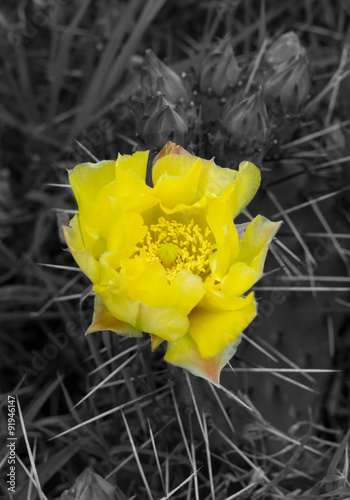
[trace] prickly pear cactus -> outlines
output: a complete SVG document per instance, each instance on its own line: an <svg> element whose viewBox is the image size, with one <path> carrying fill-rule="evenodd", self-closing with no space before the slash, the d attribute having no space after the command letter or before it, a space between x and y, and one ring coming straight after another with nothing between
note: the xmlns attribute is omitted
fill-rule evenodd
<svg viewBox="0 0 350 500"><path fill-rule="evenodd" d="M257 287L256 294L260 304L260 314L246 333L249 341L242 342L231 365L238 370L235 377L228 368L221 382L228 387L245 392L257 408L264 408L264 418L280 428L287 429L296 418L300 420L318 411L329 377L327 373L309 373L304 370L331 369L338 346L338 334L346 317L339 314L344 296L340 281L349 271L344 241L334 235L346 232L345 196L337 192L347 180L341 166L335 167L343 155L340 127L333 123L328 112L320 113L319 105L328 93L310 76L316 72L308 53L295 32L290 31L263 43L259 51L249 59L236 55L230 37L219 40L204 53L194 58L186 73L178 74L158 59L151 51L147 51L139 92L131 101L130 107L136 124L136 134L141 147L158 147L171 140L203 157L215 157L216 164L237 168L240 161L249 159L262 169L262 188L253 205L253 216L260 210L272 219L282 218L285 223L278 237L270 263L271 274ZM339 134L331 135L326 131L328 126ZM336 227L331 227L331 220L336 220Z"/></svg>
<svg viewBox="0 0 350 500"><path fill-rule="evenodd" d="M251 60L238 62L229 36L217 41L201 59L198 55L189 72L179 75L159 60L149 49L146 53L144 68L141 77L141 88L131 99L130 104L135 120L137 134L142 145L158 147L169 139L186 147L191 147L197 155L215 155L218 163L233 167L240 161L247 158L260 164L267 151L275 141L290 136L293 131L293 125L302 114L310 89L309 63L305 49L294 32L289 32L276 39L269 47L263 46L261 51Z"/></svg>

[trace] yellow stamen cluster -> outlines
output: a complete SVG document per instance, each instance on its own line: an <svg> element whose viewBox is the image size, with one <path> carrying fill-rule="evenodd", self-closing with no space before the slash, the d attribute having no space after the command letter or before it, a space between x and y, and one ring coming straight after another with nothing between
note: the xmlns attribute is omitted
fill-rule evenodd
<svg viewBox="0 0 350 500"><path fill-rule="evenodd" d="M203 235L201 228L193 220L187 225L174 221L167 221L164 217L160 217L157 224L151 225L147 234L141 244L142 246L135 256L149 262L161 262L167 271L168 280L171 282L179 271L186 269L190 271L194 274L203 276L209 272L209 256L213 248L213 243L207 239L211 233L210 229L206 228Z"/></svg>

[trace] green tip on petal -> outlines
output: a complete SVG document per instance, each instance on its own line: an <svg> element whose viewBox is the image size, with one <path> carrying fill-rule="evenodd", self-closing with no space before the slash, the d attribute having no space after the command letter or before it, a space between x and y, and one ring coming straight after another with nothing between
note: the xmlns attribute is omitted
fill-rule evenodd
<svg viewBox="0 0 350 500"><path fill-rule="evenodd" d="M96 332L105 330L109 330L117 333L123 335L135 337L142 337L142 332L136 329L129 324L120 320L113 316L104 304L101 298L97 294L95 298L93 319L91 324L86 332L86 335Z"/></svg>
<svg viewBox="0 0 350 500"><path fill-rule="evenodd" d="M151 349L153 353L158 347L158 346L165 340L160 337L156 335L152 334L150 334L151 340Z"/></svg>
<svg viewBox="0 0 350 500"><path fill-rule="evenodd" d="M189 335L185 335L175 343L168 342L167 349L164 359L168 362L177 366L184 368L196 376L198 376L207 380L220 388L220 374L222 369L232 357L235 353L238 345L241 339L240 335L222 349L216 356L206 359L201 357L195 342Z"/></svg>

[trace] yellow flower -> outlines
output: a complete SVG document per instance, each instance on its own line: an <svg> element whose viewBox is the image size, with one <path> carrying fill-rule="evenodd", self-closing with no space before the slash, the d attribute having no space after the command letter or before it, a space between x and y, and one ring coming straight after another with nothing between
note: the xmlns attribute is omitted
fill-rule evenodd
<svg viewBox="0 0 350 500"><path fill-rule="evenodd" d="M69 172L69 179L78 204L79 212L64 229L65 239L74 259L91 281L96 295L93 322L86 333L107 329L124 335L141 336L143 331L151 335L153 350L163 341L167 341L166 361L185 368L195 374L218 384L221 369L234 354L242 332L257 314L253 291L244 295L261 276L269 244L281 224L272 222L258 215L240 236L232 220L247 206L260 185L260 170L251 163L243 161L237 171L219 167L213 162L196 157L172 143L168 143L156 158L153 168L153 187L146 186L145 180L148 152L119 156L117 160L80 164Z"/></svg>

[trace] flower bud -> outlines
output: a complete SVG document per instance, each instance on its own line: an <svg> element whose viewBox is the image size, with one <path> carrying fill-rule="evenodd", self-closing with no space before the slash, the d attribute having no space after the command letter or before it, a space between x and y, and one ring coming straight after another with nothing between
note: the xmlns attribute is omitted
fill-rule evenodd
<svg viewBox="0 0 350 500"><path fill-rule="evenodd" d="M274 105L277 109L285 114L294 115L300 112L300 110L306 99L310 89L310 80L308 68L308 61L305 55L287 65L282 65L274 71L268 79L263 84L262 94L266 104L273 109Z"/></svg>
<svg viewBox="0 0 350 500"><path fill-rule="evenodd" d="M199 85L200 89L203 93L210 93L211 90L216 97L222 97L228 93L237 83L239 77L240 71L232 46L230 37L224 37L216 46L203 61L200 73Z"/></svg>
<svg viewBox="0 0 350 500"><path fill-rule="evenodd" d="M293 60L305 55L306 52L304 47L301 44L298 36L293 30L282 35L274 41L266 52L264 57L265 61L270 67L275 68L281 65L287 64Z"/></svg>
<svg viewBox="0 0 350 500"><path fill-rule="evenodd" d="M251 155L262 150L269 140L272 135L268 126L268 117L266 108L260 90L248 98L242 101L229 110L224 118L223 125L225 131L229 139L231 149L247 155Z"/></svg>
<svg viewBox="0 0 350 500"><path fill-rule="evenodd" d="M154 96L150 96L146 97L146 98L143 105L143 115L146 117L153 115L162 109L166 106L170 104L170 103L159 90Z"/></svg>
<svg viewBox="0 0 350 500"><path fill-rule="evenodd" d="M141 135L147 147L155 147L160 149L169 139L179 143L184 143L188 129L188 124L186 116L180 107L167 103L159 110L147 118L143 126Z"/></svg>
<svg viewBox="0 0 350 500"><path fill-rule="evenodd" d="M62 493L60 500L72 500L78 498L84 498L84 500L92 500L97 498L100 500L107 500L116 496L116 490L114 486L105 480L99 475L93 472L91 469L87 468L80 474L71 488Z"/></svg>
<svg viewBox="0 0 350 500"><path fill-rule="evenodd" d="M182 100L186 103L189 99L189 95L184 85L181 77L166 65L160 61L156 55L149 49L147 49L145 57L145 65L142 77L142 85L148 96L154 96L158 91L163 94L165 98L173 104L177 103Z"/></svg>
<svg viewBox="0 0 350 500"><path fill-rule="evenodd" d="M168 141L160 151L157 155L153 161L153 165L154 164L161 158L165 156L172 155L192 155L188 151L181 146L174 143L175 142Z"/></svg>
<svg viewBox="0 0 350 500"><path fill-rule="evenodd" d="M157 92L155 96L146 97L145 102L141 103L136 112L133 114L138 135L142 135L143 129L145 124L151 116L153 116L160 111L170 104L164 97L161 92Z"/></svg>

